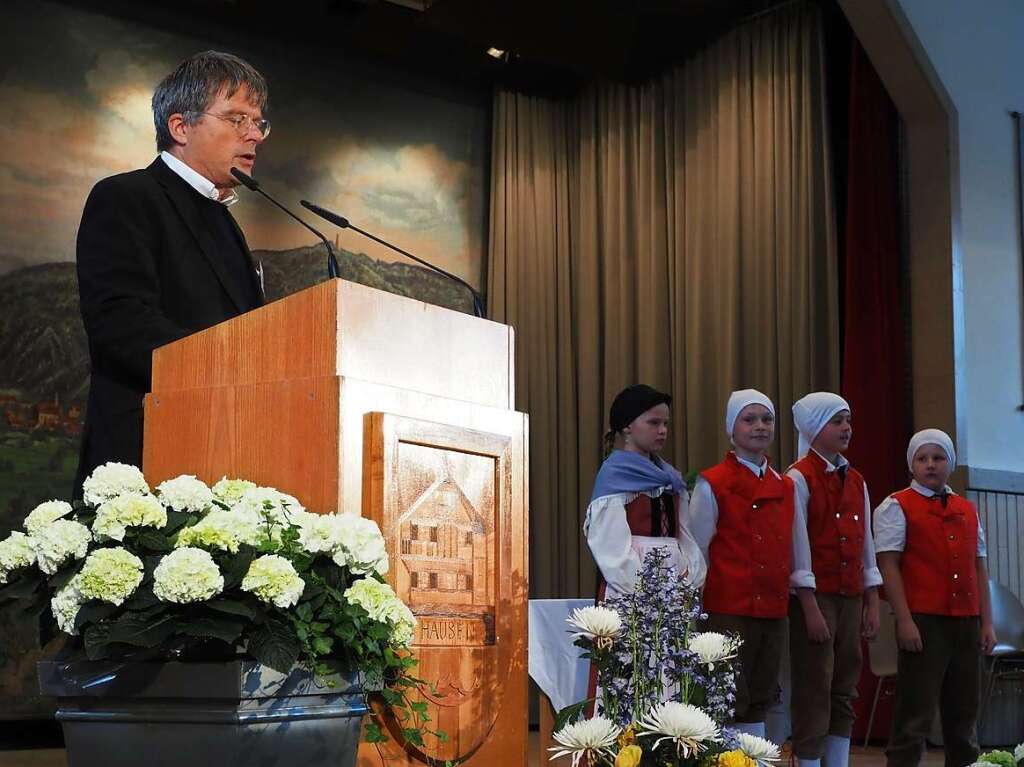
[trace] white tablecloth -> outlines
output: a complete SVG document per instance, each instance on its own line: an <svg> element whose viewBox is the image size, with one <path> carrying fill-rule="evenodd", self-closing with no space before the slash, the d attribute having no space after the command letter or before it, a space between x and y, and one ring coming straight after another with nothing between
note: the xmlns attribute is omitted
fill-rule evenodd
<svg viewBox="0 0 1024 767"><path fill-rule="evenodd" d="M528 600L529 633L528 662L529 675L551 701L555 712L586 697L590 662L580 658L581 649L572 644L573 640L566 619L576 608L594 605L593 599L548 599L544 600Z"/></svg>

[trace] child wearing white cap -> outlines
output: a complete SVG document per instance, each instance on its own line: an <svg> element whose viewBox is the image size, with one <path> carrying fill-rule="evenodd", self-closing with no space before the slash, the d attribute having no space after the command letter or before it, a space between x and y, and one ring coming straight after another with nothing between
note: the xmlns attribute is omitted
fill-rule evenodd
<svg viewBox="0 0 1024 767"><path fill-rule="evenodd" d="M995 643L989 599L985 540L973 503L953 493L946 483L957 459L951 438L939 429L927 429L915 434L908 445L907 464L913 478L910 487L888 496L875 511L876 548L887 596L894 610L899 651L895 711L886 761L890 767L916 767L920 762L936 708L941 712L946 766L961 767L977 760L978 750L975 731L979 694L979 651L990 653Z"/></svg>
<svg viewBox="0 0 1024 767"><path fill-rule="evenodd" d="M796 593L790 600L790 639L792 739L794 752L803 767L847 767L854 714L853 702L862 664L860 636L871 638L877 633L879 620L877 587L881 584L871 533L870 500L864 479L843 456L852 436L850 405L842 398L830 392L814 392L793 404L794 423L799 433L799 457L786 474L793 480L795 493L795 519L793 527L793 570L790 583Z"/></svg>
<svg viewBox="0 0 1024 767"><path fill-rule="evenodd" d="M749 389L731 393L726 410L726 432L734 446L721 463L701 473L684 521L709 565L703 593L703 605L708 614L707 630L738 634L743 640L739 653L734 728L765 737L765 714L778 698L779 669L786 646L787 620L793 515L793 484L770 467L766 453L774 436L775 410L772 401L759 391Z"/></svg>

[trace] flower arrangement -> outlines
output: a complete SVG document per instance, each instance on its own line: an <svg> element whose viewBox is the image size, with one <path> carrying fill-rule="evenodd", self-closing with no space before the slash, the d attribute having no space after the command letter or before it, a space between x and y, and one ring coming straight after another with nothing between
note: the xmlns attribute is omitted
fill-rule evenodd
<svg viewBox="0 0 1024 767"><path fill-rule="evenodd" d="M578 609L567 619L576 644L597 669L598 691L596 699L587 699L561 710L556 718L552 759L570 756L573 767L585 764L591 767L682 767L768 767L780 759L780 748L768 740L722 726L732 716L736 691L733 663L740 645L738 638L711 632L695 632L697 622L706 618L701 608L698 590L688 585L670 563L666 550L657 547L646 554L633 593L604 600L600 605ZM597 713L589 719L582 716L590 704L596 704Z"/></svg>
<svg viewBox="0 0 1024 767"><path fill-rule="evenodd" d="M415 663L408 650L417 620L383 578L389 567L383 536L375 523L352 513L317 515L306 511L294 496L244 480L224 478L211 487L188 474L163 482L152 491L138 468L110 462L96 469L84 484L84 503L45 502L28 514L22 528L0 542L0 602L14 602L39 615L48 610L60 631L72 636L89 660L226 659L241 653L285 674L297 665L323 677L338 668L361 673L381 693L411 743L422 745L423 734L445 735L429 728L424 705L408 696L422 681L410 675ZM367 740L379 742L387 739L378 720L367 725Z"/></svg>
<svg viewBox="0 0 1024 767"><path fill-rule="evenodd" d="M1024 767L1024 742L1017 745L1012 753L1006 750L995 750L980 754L977 761L968 767Z"/></svg>

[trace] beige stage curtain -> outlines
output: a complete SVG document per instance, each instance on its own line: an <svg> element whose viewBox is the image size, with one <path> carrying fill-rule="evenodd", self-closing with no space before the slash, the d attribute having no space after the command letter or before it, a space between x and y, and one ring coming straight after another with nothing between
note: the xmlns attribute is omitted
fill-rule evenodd
<svg viewBox="0 0 1024 767"><path fill-rule="evenodd" d="M491 316L517 330L517 406L531 418L531 597L592 596L596 572L580 528L601 456L601 440L611 399L624 386L641 381L673 393L673 433L666 456L685 473L718 462L729 445L724 430L724 406L732 389L758 387L776 401L779 417L774 463L788 466L795 449L789 405L809 390L837 388L839 370L836 241L827 136L821 22L815 6L799 4L744 23L664 77L641 87L598 85L572 101L556 101L509 91L495 95L488 288Z"/></svg>

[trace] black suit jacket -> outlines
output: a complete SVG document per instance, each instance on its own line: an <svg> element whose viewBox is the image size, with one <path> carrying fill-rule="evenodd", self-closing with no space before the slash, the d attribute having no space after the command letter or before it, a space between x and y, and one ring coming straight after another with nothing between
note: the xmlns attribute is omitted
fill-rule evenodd
<svg viewBox="0 0 1024 767"><path fill-rule="evenodd" d="M77 240L77 264L81 309L89 345L91 364L91 381L75 495L80 498L82 482L94 468L108 461L142 465L143 398L151 384L151 354L156 348L257 307L264 302L254 267L241 272L252 278L254 285L239 285L202 214L203 197L158 157L148 168L110 177L96 184L86 202ZM241 232L236 230L250 266L253 260Z"/></svg>

